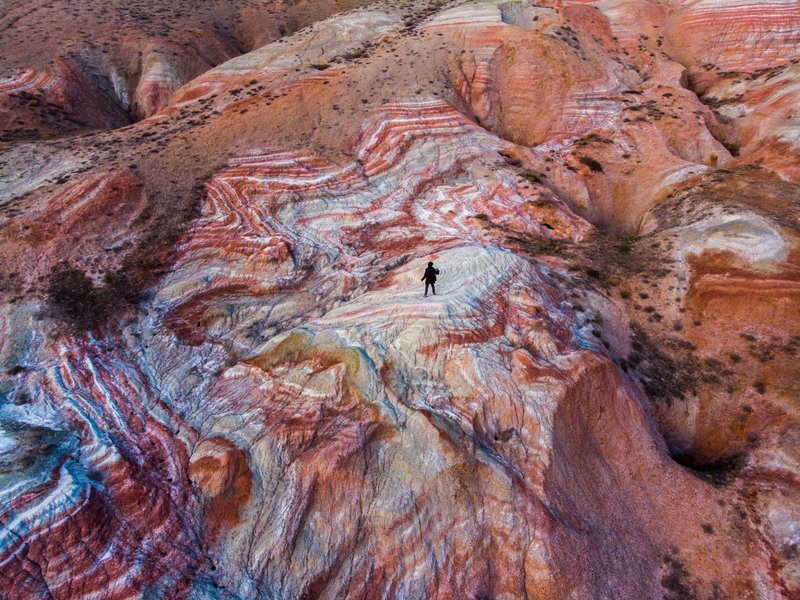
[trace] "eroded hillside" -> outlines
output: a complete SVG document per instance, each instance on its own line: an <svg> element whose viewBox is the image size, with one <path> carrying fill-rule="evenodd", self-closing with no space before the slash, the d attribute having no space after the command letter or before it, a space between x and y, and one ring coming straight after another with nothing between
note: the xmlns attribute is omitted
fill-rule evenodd
<svg viewBox="0 0 800 600"><path fill-rule="evenodd" d="M83 1L48 5L11 3L0 25L0 125L0 327L0 588L23 598L753 598L797 598L800 593L800 378L800 221L797 118L800 5L792 1L605 2L229 2L171 6ZM423 298L420 276L431 259L441 271L435 296Z"/></svg>

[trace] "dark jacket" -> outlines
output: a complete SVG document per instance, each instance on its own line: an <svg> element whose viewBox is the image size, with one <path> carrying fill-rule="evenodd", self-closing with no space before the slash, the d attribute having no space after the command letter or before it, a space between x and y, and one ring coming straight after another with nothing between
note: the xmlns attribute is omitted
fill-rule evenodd
<svg viewBox="0 0 800 600"><path fill-rule="evenodd" d="M432 267L427 267L425 271L422 279L427 283L435 283L437 279L437 275L439 274L439 270Z"/></svg>

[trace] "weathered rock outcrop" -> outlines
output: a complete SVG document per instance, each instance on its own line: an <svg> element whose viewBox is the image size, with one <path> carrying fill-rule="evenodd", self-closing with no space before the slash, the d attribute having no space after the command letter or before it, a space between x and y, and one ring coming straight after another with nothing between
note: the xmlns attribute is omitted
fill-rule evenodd
<svg viewBox="0 0 800 600"><path fill-rule="evenodd" d="M244 1L199 3L183 0L166 6L157 2L117 0L101 3L58 0L47 4L13 0L5 7L0 24L0 140L51 138L62 134L117 127L151 116L166 105L176 89L211 68L243 52L256 48L328 15L367 3L363 0L338 0L331 2L254 2Z"/></svg>
<svg viewBox="0 0 800 600"><path fill-rule="evenodd" d="M235 35L204 36L179 60L131 35L125 47L143 52L134 87L125 68L109 87L144 119L130 126L74 137L72 125L40 121L16 104L27 89L31 98L97 98L83 79L67 94L65 80L31 63L0 83L7 122L59 133L63 139L5 143L0 165L0 590L19 598L796 598L800 592L800 384L795 370L800 344L800 197L795 162L796 3L639 2L378 2L318 20L347 6L264 5L302 20L280 30L254 26L262 7L225 8L248 16ZM429 259L441 270L436 296L423 298L419 279ZM83 108L102 121L109 113L93 100ZM198 36L191 18L169 30Z"/></svg>

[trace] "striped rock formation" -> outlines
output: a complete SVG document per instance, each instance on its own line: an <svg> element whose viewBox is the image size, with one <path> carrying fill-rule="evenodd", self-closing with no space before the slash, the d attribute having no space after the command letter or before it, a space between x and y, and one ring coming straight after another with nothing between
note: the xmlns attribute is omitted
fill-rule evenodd
<svg viewBox="0 0 800 600"><path fill-rule="evenodd" d="M102 4L59 0L46 6L11 0L0 17L0 140L32 139L123 126L152 115L164 107L178 88L214 66L336 12L366 3L362 0L341 0L319 3L257 2L238 1L197 6L194 2L182 0L167 9L158 2L114 0ZM60 86L59 93L53 93L43 82ZM38 80L40 85L26 85L27 80ZM7 86L3 81L18 82Z"/></svg>
<svg viewBox="0 0 800 600"><path fill-rule="evenodd" d="M201 69L189 69L133 35L126 43L143 53L135 85L123 74L115 85L144 119L132 125L76 136L72 127L48 122L62 138L5 141L0 158L0 592L14 598L654 598L796 598L800 592L800 390L795 368L800 347L800 200L795 159L796 3L472 2L349 3L304 8L303 3L235 7L248 18L237 29L253 50L199 73L229 55L224 47ZM3 120L45 130L18 102L57 97L83 80L29 64L0 81ZM430 260L441 270L435 296L422 297L422 272ZM189 17L168 23L177 37L197 34ZM258 29L260 11L287 15Z"/></svg>

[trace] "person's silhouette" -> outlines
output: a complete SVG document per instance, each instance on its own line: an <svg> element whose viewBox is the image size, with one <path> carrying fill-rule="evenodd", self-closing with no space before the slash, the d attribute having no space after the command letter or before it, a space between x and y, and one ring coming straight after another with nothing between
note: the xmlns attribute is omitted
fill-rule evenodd
<svg viewBox="0 0 800 600"><path fill-rule="evenodd" d="M439 270L433 267L433 262L429 262L427 267L421 280L425 282L425 298L428 294L428 287L430 286L432 290L433 295L436 295L435 288L435 284Z"/></svg>

